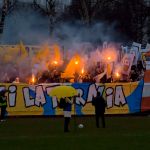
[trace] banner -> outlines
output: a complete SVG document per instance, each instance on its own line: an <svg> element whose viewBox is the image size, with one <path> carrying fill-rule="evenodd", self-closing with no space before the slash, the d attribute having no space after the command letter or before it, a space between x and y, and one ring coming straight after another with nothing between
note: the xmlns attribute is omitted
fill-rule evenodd
<svg viewBox="0 0 150 150"><path fill-rule="evenodd" d="M146 46L146 51L150 51L150 44L148 42Z"/></svg>
<svg viewBox="0 0 150 150"><path fill-rule="evenodd" d="M133 64L137 64L138 59L139 61L141 50L141 44L139 43L133 42L132 45L130 52L130 53L135 55L135 58Z"/></svg>
<svg viewBox="0 0 150 150"><path fill-rule="evenodd" d="M132 66L135 55L133 54L125 54L122 60L122 66L123 70L122 68L122 73L126 75L130 75L129 74L131 70L131 66Z"/></svg>
<svg viewBox="0 0 150 150"><path fill-rule="evenodd" d="M7 104L8 102L7 112L8 116L17 115L61 115L63 114L63 110L59 108L58 107L58 101L55 97L50 97L48 94L54 87L62 85L70 85L74 87L78 92L80 96L81 97L76 97L76 103L72 105L72 114L81 115L89 115L94 114L94 108L91 103L93 95L94 96L96 96L98 90L99 91L100 91L105 99L107 104L106 113L107 114L126 114L131 113L140 112L142 108L141 107L142 95L143 85L144 83L142 79L140 82L122 83L109 83L105 84L83 83L72 83L74 84L68 83L61 83L41 84L37 85L19 84L0 84L0 88L6 87L5 88L9 91L7 94Z"/></svg>

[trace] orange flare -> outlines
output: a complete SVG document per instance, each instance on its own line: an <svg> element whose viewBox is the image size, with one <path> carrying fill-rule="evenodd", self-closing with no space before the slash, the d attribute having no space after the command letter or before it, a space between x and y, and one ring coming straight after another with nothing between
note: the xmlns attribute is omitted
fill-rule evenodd
<svg viewBox="0 0 150 150"><path fill-rule="evenodd" d="M79 62L77 61L75 61L76 66Z"/></svg>
<svg viewBox="0 0 150 150"><path fill-rule="evenodd" d="M84 74L84 68L82 68L81 73Z"/></svg>
<svg viewBox="0 0 150 150"><path fill-rule="evenodd" d="M35 76L36 75L32 74L32 80L31 80L34 85L35 82Z"/></svg>
<svg viewBox="0 0 150 150"><path fill-rule="evenodd" d="M116 76L118 79L120 76L120 75L117 71Z"/></svg>
<svg viewBox="0 0 150 150"><path fill-rule="evenodd" d="M57 65L58 63L58 61L53 61L53 64Z"/></svg>
<svg viewBox="0 0 150 150"><path fill-rule="evenodd" d="M110 57L106 58L109 60L112 58Z"/></svg>

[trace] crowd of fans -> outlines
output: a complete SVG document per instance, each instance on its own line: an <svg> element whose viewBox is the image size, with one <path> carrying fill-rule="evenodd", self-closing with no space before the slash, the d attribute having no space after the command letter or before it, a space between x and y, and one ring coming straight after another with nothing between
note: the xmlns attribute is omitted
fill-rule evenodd
<svg viewBox="0 0 150 150"><path fill-rule="evenodd" d="M92 82L106 83L115 82L132 82L141 80L144 76L145 67L143 66L142 61L137 61L139 62L135 65L133 65L132 64L130 73L128 76L121 74L119 78L117 78L117 79L113 77L113 70L112 72L112 76L108 78L107 79L107 74L105 74L98 80L99 81L95 80L95 76L96 76L104 72L104 66L100 66L99 63L88 70L82 74L77 72L75 72L73 77L63 78L62 79L61 74L64 72L59 69L55 68L50 70L48 69L44 71L40 71L35 75L34 84L49 83L56 83L73 82L77 82L81 83ZM4 72L1 78L1 83L30 83L31 79L32 73L31 73L25 76L27 77L23 77L19 74L19 70L15 69L14 69L12 73L8 74L7 72Z"/></svg>

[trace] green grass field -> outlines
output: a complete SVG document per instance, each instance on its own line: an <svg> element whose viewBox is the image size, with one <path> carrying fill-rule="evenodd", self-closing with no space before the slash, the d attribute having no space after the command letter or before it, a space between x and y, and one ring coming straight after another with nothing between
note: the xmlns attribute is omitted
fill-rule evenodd
<svg viewBox="0 0 150 150"><path fill-rule="evenodd" d="M80 117L72 118L70 126L71 128L69 133L63 133L63 118L58 118L60 117L54 118L8 118L6 122L0 123L0 150L49 150L105 150L150 150L150 117L146 116L136 117L106 117L106 129L101 128L97 129L95 126L95 120L92 116L90 117ZM76 125L80 123L84 124L84 129L79 129Z"/></svg>

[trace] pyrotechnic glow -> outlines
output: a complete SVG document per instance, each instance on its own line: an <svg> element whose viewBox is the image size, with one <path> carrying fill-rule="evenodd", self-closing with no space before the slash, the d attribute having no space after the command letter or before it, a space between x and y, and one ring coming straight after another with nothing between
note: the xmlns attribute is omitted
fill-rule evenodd
<svg viewBox="0 0 150 150"><path fill-rule="evenodd" d="M53 64L57 65L58 63L58 61L53 61Z"/></svg>
<svg viewBox="0 0 150 150"><path fill-rule="evenodd" d="M81 73L82 74L84 74L84 68L82 68Z"/></svg>
<svg viewBox="0 0 150 150"><path fill-rule="evenodd" d="M35 82L35 76L36 75L32 74L32 80L31 80L34 85Z"/></svg>
<svg viewBox="0 0 150 150"><path fill-rule="evenodd" d="M77 61L75 61L76 66L79 62Z"/></svg>
<svg viewBox="0 0 150 150"><path fill-rule="evenodd" d="M77 53L76 55L74 55L68 64L64 72L61 76L63 78L72 78L73 77L74 79L74 74L76 73L81 74L81 71L84 65L83 64L83 60L82 62L81 55L80 57Z"/></svg>
<svg viewBox="0 0 150 150"><path fill-rule="evenodd" d="M114 78L117 79L121 78L122 66L118 63L117 62L114 66Z"/></svg>
<svg viewBox="0 0 150 150"><path fill-rule="evenodd" d="M111 57L106 58L109 60L111 60Z"/></svg>
<svg viewBox="0 0 150 150"><path fill-rule="evenodd" d="M117 71L116 74L115 74L118 79L120 76L120 75Z"/></svg>
<svg viewBox="0 0 150 150"><path fill-rule="evenodd" d="M107 62L111 62L109 61L114 62L117 60L117 56L118 54L115 48L112 47L110 48L105 49L102 53L102 57L103 61Z"/></svg>

